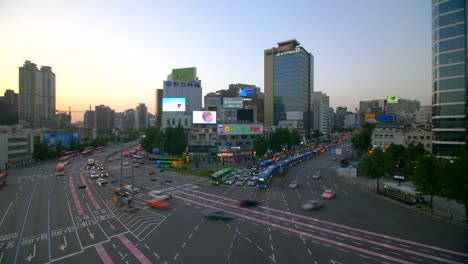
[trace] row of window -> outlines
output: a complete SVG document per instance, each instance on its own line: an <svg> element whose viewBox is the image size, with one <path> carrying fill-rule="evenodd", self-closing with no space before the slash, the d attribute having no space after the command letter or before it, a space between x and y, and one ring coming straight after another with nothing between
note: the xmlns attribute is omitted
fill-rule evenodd
<svg viewBox="0 0 468 264"><path fill-rule="evenodd" d="M442 119L433 119L432 122L434 128L463 128L467 127L467 123L468 121L463 118L444 118Z"/></svg>
<svg viewBox="0 0 468 264"><path fill-rule="evenodd" d="M465 51L463 50L458 50L460 51L449 52L451 53L446 53L435 56L433 60L433 64L434 66L438 66L448 64L461 62L465 62Z"/></svg>
<svg viewBox="0 0 468 264"><path fill-rule="evenodd" d="M459 9L457 12L441 16L436 18L433 23L433 29L437 29L437 28L464 21L464 11L463 9Z"/></svg>
<svg viewBox="0 0 468 264"><path fill-rule="evenodd" d="M385 134L387 135L380 134L376 134L375 133L374 138L378 139L377 138L383 139L381 138L389 139L393 139L393 135L391 135Z"/></svg>
<svg viewBox="0 0 468 264"><path fill-rule="evenodd" d="M442 116L449 115L447 116L454 115L465 115L465 104L460 104L456 105L448 105L434 106L432 112L433 110L432 116Z"/></svg>
<svg viewBox="0 0 468 264"><path fill-rule="evenodd" d="M453 39L442 41L435 44L433 48L433 54L436 54L442 52L458 49L464 49L465 47L465 43L466 43L464 35L460 35L460 37Z"/></svg>
<svg viewBox="0 0 468 264"><path fill-rule="evenodd" d="M451 141L464 142L468 140L467 137L466 132L464 131L435 131L434 136L434 141Z"/></svg>
<svg viewBox="0 0 468 264"><path fill-rule="evenodd" d="M443 92L437 93L433 95L432 102L433 104L442 103L462 102L464 102L466 101L465 96L465 92L463 89L463 91Z"/></svg>
<svg viewBox="0 0 468 264"><path fill-rule="evenodd" d="M455 78L440 80L433 82L433 90L434 92L439 91L449 90L456 89L464 89L465 87L465 78L463 77L457 77L459 78Z"/></svg>
<svg viewBox="0 0 468 264"><path fill-rule="evenodd" d="M439 14L443 14L450 11L456 10L461 8L465 8L465 1L461 0L451 0L453 1L448 1L438 4L438 3L442 1L434 1L432 2L433 10L433 17L435 17L439 15Z"/></svg>
<svg viewBox="0 0 468 264"><path fill-rule="evenodd" d="M455 65L447 66L435 68L433 71L433 77L437 78L444 78L448 77L464 75L465 73L465 64L459 64Z"/></svg>
<svg viewBox="0 0 468 264"><path fill-rule="evenodd" d="M424 140L424 137L427 141L428 140L432 137L428 136L419 136L419 138L420 140ZM418 139L418 136L414 135L415 136L407 136L407 139Z"/></svg>

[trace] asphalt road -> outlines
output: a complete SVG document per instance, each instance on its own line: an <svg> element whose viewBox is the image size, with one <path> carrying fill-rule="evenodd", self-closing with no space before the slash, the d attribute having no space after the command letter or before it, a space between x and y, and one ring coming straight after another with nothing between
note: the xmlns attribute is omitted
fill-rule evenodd
<svg viewBox="0 0 468 264"><path fill-rule="evenodd" d="M104 162L108 154L119 149L115 147L88 157L75 157L67 167L66 176L55 177L53 173L56 163L50 162L34 167L17 169L10 172L7 185L0 192L0 263L188 263L468 263L468 229L419 214L405 207L369 192L362 191L334 176L339 162L330 160L330 154L326 153L289 169L286 179L274 179L268 189L262 190L253 187L228 185L212 186L207 184L207 180L168 172L158 173L149 161L142 167L133 169L135 184L143 190L134 196L134 204L138 211L128 214L112 203L113 187L121 184L114 178L109 178L114 183L103 187L98 186L83 166L89 157ZM145 192L150 189L166 190L174 195L169 208L162 210L148 207L145 202L148 198ZM319 197L325 188L332 188L338 193L334 199L324 201L325 207L315 211L303 211L299 205L310 199ZM236 218L231 221L215 221L204 218L208 210L224 210ZM238 208L238 201L246 198L258 200L262 204L252 208ZM119 160L107 163L108 170L119 179L120 172ZM288 189L286 183L295 178L299 183L299 189ZM122 174L125 178L133 173L131 167L125 167ZM320 180L311 179L315 172L322 176ZM156 174L149 175L150 170Z"/></svg>

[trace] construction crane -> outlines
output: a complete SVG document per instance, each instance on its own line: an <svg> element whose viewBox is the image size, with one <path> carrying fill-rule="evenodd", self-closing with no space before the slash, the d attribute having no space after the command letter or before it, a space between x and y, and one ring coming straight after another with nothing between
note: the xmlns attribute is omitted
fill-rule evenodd
<svg viewBox="0 0 468 264"><path fill-rule="evenodd" d="M69 105L69 109L68 111L60 110L55 109L55 112L58 113L68 113L70 124L71 122L71 113L82 113L86 111L72 111L70 106Z"/></svg>

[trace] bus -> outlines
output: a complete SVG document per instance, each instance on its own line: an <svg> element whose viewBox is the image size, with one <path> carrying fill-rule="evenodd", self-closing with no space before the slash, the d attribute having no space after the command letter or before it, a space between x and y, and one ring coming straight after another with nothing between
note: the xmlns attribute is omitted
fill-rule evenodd
<svg viewBox="0 0 468 264"><path fill-rule="evenodd" d="M412 205L417 204L424 202L424 198L423 198L421 193L416 191L415 188L412 188L408 186L402 185L399 186L397 183L391 182L382 182L383 190L383 194L384 196L388 196Z"/></svg>
<svg viewBox="0 0 468 264"><path fill-rule="evenodd" d="M275 153L273 156L273 160L276 162L280 160L286 159L287 157L285 153L283 152L277 152L279 153Z"/></svg>
<svg viewBox="0 0 468 264"><path fill-rule="evenodd" d="M105 146L98 146L100 147L96 147L95 150L97 152L102 152L104 150Z"/></svg>
<svg viewBox="0 0 468 264"><path fill-rule="evenodd" d="M7 180L8 172L6 171L1 171L0 169L0 188L6 185L7 184Z"/></svg>
<svg viewBox="0 0 468 264"><path fill-rule="evenodd" d="M272 176L272 174L270 170L266 170L262 172L258 175L258 179L257 186L258 188L263 189L268 187L270 179Z"/></svg>
<svg viewBox="0 0 468 264"><path fill-rule="evenodd" d="M84 156L88 156L93 154L94 150L95 149L86 149L84 150L80 153Z"/></svg>
<svg viewBox="0 0 468 264"><path fill-rule="evenodd" d="M61 162L59 163L63 163L68 164L73 157L75 156L71 155L66 155L68 156L64 156L60 157L59 161Z"/></svg>
<svg viewBox="0 0 468 264"><path fill-rule="evenodd" d="M70 156L74 157L78 155L79 151L78 150L74 150L72 151L67 151L62 154L62 156Z"/></svg>
<svg viewBox="0 0 468 264"><path fill-rule="evenodd" d="M56 166L54 175L57 176L64 176L65 174L65 163L58 163L58 165Z"/></svg>
<svg viewBox="0 0 468 264"><path fill-rule="evenodd" d="M260 168L264 169L273 164L274 162L274 160L272 159L268 159L266 160L261 160L260 163Z"/></svg>
<svg viewBox="0 0 468 264"><path fill-rule="evenodd" d="M227 178L229 174L233 170L230 168L225 168L223 169L218 171L212 174L211 177L210 184L217 185L224 183L224 182Z"/></svg>
<svg viewBox="0 0 468 264"><path fill-rule="evenodd" d="M144 164L143 163L144 157L140 155L133 154L132 156L131 154L131 158L132 158L134 163Z"/></svg>

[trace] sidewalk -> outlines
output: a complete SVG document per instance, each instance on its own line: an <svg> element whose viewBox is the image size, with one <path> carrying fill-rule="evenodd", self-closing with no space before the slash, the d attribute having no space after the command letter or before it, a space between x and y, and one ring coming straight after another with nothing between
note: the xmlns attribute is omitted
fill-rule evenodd
<svg viewBox="0 0 468 264"><path fill-rule="evenodd" d="M465 219L465 209L463 204L456 203L455 201L450 201L450 203L444 198L436 196L433 197L433 208L432 213L429 207L430 197L429 195L423 195L424 198L427 204L418 207L415 205L409 205L390 198L388 198L390 201L394 201L411 209L427 215L451 222L461 223L466 225L468 223ZM387 197L377 194L377 180L373 180L365 177L366 176L359 176L355 178L344 177L342 176L336 176L339 178L355 186L364 191L372 192L382 198L387 199ZM411 187L414 187L411 182L405 182L401 184ZM382 181L394 181L391 179L383 178L378 182L382 183ZM452 217L449 216L449 205L450 207ZM382 187L380 185L380 190Z"/></svg>

